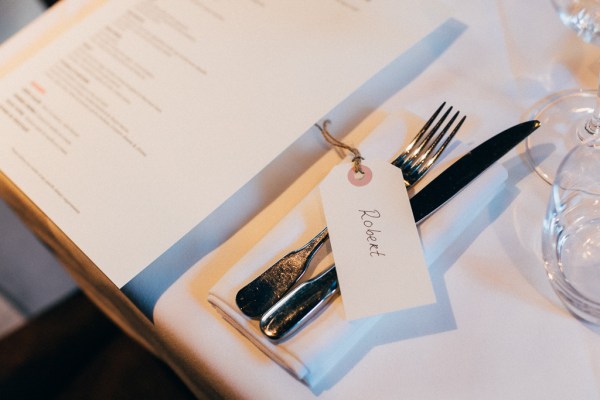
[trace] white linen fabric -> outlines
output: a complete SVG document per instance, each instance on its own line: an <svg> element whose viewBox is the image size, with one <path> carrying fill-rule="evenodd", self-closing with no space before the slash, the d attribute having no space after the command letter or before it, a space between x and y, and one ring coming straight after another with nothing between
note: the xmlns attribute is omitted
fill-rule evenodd
<svg viewBox="0 0 600 400"><path fill-rule="evenodd" d="M385 314L353 321L345 321L342 302L339 296L319 315L289 339L275 343L263 336L256 321L248 318L240 312L235 302L235 297L238 290L258 275L282 255L306 242L314 234L326 225L321 209L318 189L315 189L304 199L209 291L208 300L230 324L273 360L295 377L310 386L315 386L381 318L385 318ZM504 185L508 172L500 165L494 165L485 172L434 214L420 224L419 231L427 263L431 265L469 225ZM385 144L391 141L398 141L398 121L388 118L359 146L367 161L370 157L386 157L385 152L394 147ZM435 170L439 172L465 151L465 145L459 145L454 147ZM312 261L327 266L331 264L331 255L319 261Z"/></svg>

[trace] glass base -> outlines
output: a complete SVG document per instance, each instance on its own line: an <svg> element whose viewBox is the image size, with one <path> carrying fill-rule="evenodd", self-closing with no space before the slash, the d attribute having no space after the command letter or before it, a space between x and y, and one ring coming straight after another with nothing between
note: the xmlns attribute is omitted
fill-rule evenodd
<svg viewBox="0 0 600 400"><path fill-rule="evenodd" d="M585 123L590 118L595 106L596 90L581 90L577 89L560 92L546 98L534 105L527 115L527 119L536 119L540 121L540 128L530 135L526 141L526 153L528 161L536 173L547 183L552 184L559 165L569 151L589 135L585 129Z"/></svg>
<svg viewBox="0 0 600 400"><path fill-rule="evenodd" d="M570 313L582 320L596 325L600 325L600 303L591 300L585 297L578 292L571 285L558 283L554 280L550 274L549 276L551 285L561 301Z"/></svg>

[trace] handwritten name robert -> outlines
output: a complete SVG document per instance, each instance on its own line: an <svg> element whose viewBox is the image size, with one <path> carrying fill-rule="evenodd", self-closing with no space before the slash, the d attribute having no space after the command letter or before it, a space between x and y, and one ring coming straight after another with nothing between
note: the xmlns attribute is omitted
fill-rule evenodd
<svg viewBox="0 0 600 400"><path fill-rule="evenodd" d="M360 218L362 222L363 226L367 228L365 232L366 236L366 240L369 245L369 253L371 257L377 256L377 257L386 255L380 251L379 244L377 244L377 234L381 233L381 230L372 229L375 224L373 220L379 219L381 216L380 212L376 210L358 210L360 214Z"/></svg>

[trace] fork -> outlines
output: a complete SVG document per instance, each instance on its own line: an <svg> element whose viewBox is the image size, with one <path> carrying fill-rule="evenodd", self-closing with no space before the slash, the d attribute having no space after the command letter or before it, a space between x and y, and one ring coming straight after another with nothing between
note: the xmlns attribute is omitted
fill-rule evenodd
<svg viewBox="0 0 600 400"><path fill-rule="evenodd" d="M305 245L285 255L255 279L239 290L236 296L236 304L245 315L251 318L259 318L287 293L294 284L299 280L306 270L316 252L328 238L328 231L325 227ZM440 128L451 112L454 107L449 107L431 129L430 128L447 103L443 102L424 125L400 155L392 161L393 165L401 169L403 173L405 186L409 188L416 184L429 170L445 149L461 127L466 117L462 117L452 131L448 132L459 116L458 110L438 134Z"/></svg>

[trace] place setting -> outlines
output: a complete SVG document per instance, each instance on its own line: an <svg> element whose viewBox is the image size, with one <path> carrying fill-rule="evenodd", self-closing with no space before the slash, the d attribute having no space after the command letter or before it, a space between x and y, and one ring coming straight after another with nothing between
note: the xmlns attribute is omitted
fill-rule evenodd
<svg viewBox="0 0 600 400"><path fill-rule="evenodd" d="M484 3L431 0L407 4L353 0L318 2L287 7L266 1L243 2L62 0L26 32L7 42L2 58L0 191L74 274L83 289L123 329L169 365L200 398L256 398L598 398L600 363L600 271L600 100L599 91L582 88L598 85L600 1L544 0Z"/></svg>
<svg viewBox="0 0 600 400"><path fill-rule="evenodd" d="M356 169L357 159L368 166L373 158L390 160L405 173L405 183L426 267L430 268L432 286L419 281L418 272L405 272L399 276L408 283L403 287L398 276L388 277L398 292L409 293L412 286L417 293L413 299L387 297L385 277L379 282L373 277L373 268L364 267L365 275L343 269L338 273L340 267L359 269L364 260L356 252L361 245L351 239L329 238L330 229L324 228L330 222L324 193L323 183L299 204L210 290L208 300L226 320L254 345L297 379L314 389L319 387L325 376L340 374L352 367L348 362L358 362L378 341L377 337L391 337L387 334L376 334L377 330L398 326L394 319L416 325L400 329L407 332L391 335L399 340L457 329L442 277L453 261L439 259L449 247L460 245L461 237L469 240L468 227L505 187L508 173L505 166L495 162L522 141L526 141L525 157L516 160L551 186L546 214L542 226L536 226L541 235L539 268L544 268L548 281L565 308L574 316L592 327L600 322L600 299L595 293L600 283L600 275L595 268L600 252L600 211L597 206L600 196L600 147L593 135L598 131L594 109L596 93L588 91L569 91L535 104L522 123L510 129L523 131L501 152L498 143L485 146L505 132L482 144L465 147L460 139L460 124L449 136L457 136L423 171L415 185L410 180L405 153L419 140L409 132L402 132L402 144L394 144L403 122L386 120L355 148L337 140L332 145L345 149L344 169ZM462 183L444 182L445 193L436 192L437 198L428 208L419 201L419 195L427 196L427 189L463 165L473 174ZM567 25L578 18L589 22L593 13L584 6L574 11L565 1L552 3ZM363 228L380 233L373 221L374 211L362 211ZM348 218L355 194L342 193L351 205L347 208L334 201L334 207L342 208L337 219ZM409 256L396 256L400 270L408 263L419 263ZM460 157L464 154L476 155L480 152L479 167ZM375 235L367 236L378 255L382 242ZM353 228L343 224L334 230L338 238ZM421 130L427 131L438 115L434 114ZM326 124L316 126L315 134L323 133ZM576 105L555 104L562 101L572 102ZM336 246L344 249L344 253L336 252ZM395 155L389 154L392 148L397 150Z"/></svg>
<svg viewBox="0 0 600 400"><path fill-rule="evenodd" d="M305 198L270 232L235 265L223 277L209 292L208 300L226 320L264 353L299 380L314 388L351 352L372 342L378 321L397 313L426 311L442 294L437 276L434 289L427 271L449 247L457 242L477 216L502 190L507 177L507 170L496 161L539 127L538 121L528 121L508 129L476 148L467 148L460 139L461 124L469 124L463 113L443 104L424 123L420 136L406 131L398 118L388 117L354 148L336 140L336 147L344 147L347 155L340 164L341 174L355 169L357 156L355 150L360 148L360 158L366 167L376 159L393 160L390 165L406 169L403 182L411 223L394 220L404 228L408 225L415 229L418 251L411 251L409 246L414 246L405 230L400 232L401 252L392 263L393 275L385 275L374 278L373 265L356 273L343 271L338 279L339 261L352 264L354 258L361 257L351 250L335 257L336 238L329 239L325 227L328 221L323 212L322 195L317 187ZM371 229L371 236L365 240L380 247L370 246L370 258L385 247L383 238L374 237L382 230L374 228L375 210L362 210L363 231ZM432 146L421 142L427 133L439 140ZM432 329L451 329L444 321ZM315 134L323 134L323 124L315 127ZM447 301L441 298L442 306L447 313ZM445 120L437 121L441 114L446 114ZM420 256L424 267L418 270ZM387 278L390 293L385 293ZM344 299L344 287L349 295ZM401 202L400 195L393 201ZM349 181L354 173L348 172Z"/></svg>

